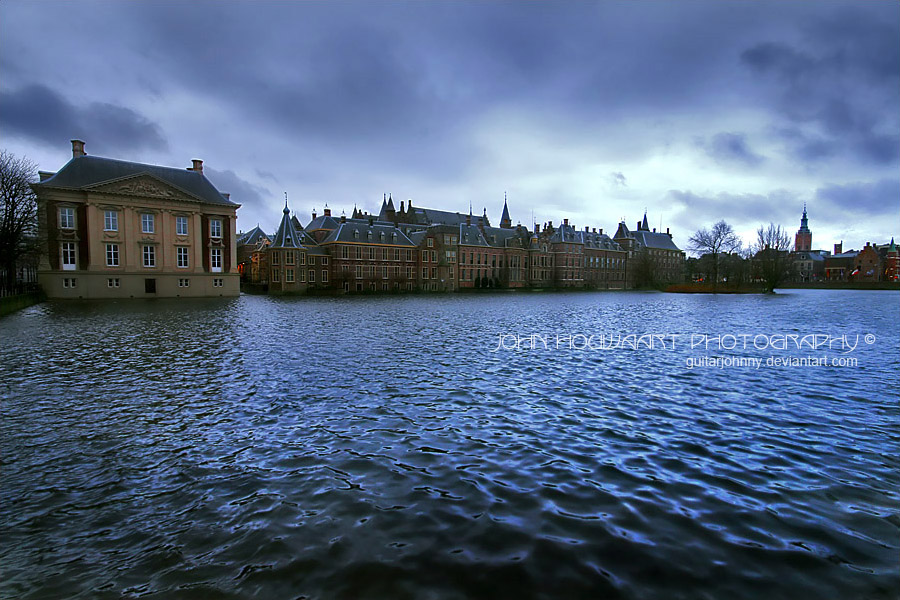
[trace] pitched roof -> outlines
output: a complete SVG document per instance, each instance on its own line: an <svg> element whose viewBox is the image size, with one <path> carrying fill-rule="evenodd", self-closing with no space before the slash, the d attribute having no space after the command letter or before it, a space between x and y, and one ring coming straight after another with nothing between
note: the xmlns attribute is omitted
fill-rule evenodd
<svg viewBox="0 0 900 600"><path fill-rule="evenodd" d="M178 189L201 203L236 207L240 205L228 199L200 172L192 170L158 166L87 155L73 158L53 176L34 185L38 187L69 189L87 189L144 175L148 175Z"/></svg>
<svg viewBox="0 0 900 600"><path fill-rule="evenodd" d="M406 218L412 224L418 224L429 225L436 224L457 225L466 224L466 219L470 216L455 212L445 211L434 209L415 207L411 207L406 214ZM471 221L473 225L478 225L483 221L486 226L491 226L486 216L471 215Z"/></svg>
<svg viewBox="0 0 900 600"><path fill-rule="evenodd" d="M263 238L271 241L271 237L260 229L258 225L257 226L240 236L237 240L237 244L242 245L257 245Z"/></svg>
<svg viewBox="0 0 900 600"><path fill-rule="evenodd" d="M665 233L660 233L642 230L631 233L638 243L648 248L681 251L674 243L671 237Z"/></svg>
<svg viewBox="0 0 900 600"><path fill-rule="evenodd" d="M402 230L390 223L364 219L347 219L345 223L340 223L322 242L322 244L341 243L384 244L412 247L416 245Z"/></svg>
<svg viewBox="0 0 900 600"><path fill-rule="evenodd" d="M290 215L290 211L286 202L283 211L283 217L280 225L276 233L272 239L272 247L303 248L301 241L301 236L295 227Z"/></svg>

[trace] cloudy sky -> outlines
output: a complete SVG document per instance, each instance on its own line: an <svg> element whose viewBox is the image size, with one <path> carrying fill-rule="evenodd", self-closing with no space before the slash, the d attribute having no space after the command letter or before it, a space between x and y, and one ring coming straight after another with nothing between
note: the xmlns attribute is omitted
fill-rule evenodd
<svg viewBox="0 0 900 600"><path fill-rule="evenodd" d="M84 139L88 154L181 167L200 157L211 180L240 204L238 228L276 227L285 194L304 224L313 209L379 211L383 192L424 207L483 212L497 225L506 192L514 223L569 222L612 230L623 217L631 228L647 209L651 227L670 227L682 248L693 231L725 218L748 242L758 225L772 221L796 231L804 202L808 205L814 247L827 249L842 239L846 249L900 235L900 2L602 2L524 3L502 2L189 2L67 3L2 0L0 12L0 146L55 172L71 157L70 138Z"/></svg>

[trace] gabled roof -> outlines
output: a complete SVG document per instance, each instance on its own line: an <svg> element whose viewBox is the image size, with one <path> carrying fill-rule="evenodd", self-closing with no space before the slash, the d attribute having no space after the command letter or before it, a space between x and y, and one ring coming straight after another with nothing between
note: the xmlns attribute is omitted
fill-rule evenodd
<svg viewBox="0 0 900 600"><path fill-rule="evenodd" d="M551 243L583 243L581 237L572 225L564 223L557 227L549 238Z"/></svg>
<svg viewBox="0 0 900 600"><path fill-rule="evenodd" d="M86 155L73 158L53 176L39 183L33 184L39 188L51 188L81 190L130 179L144 175L152 177L181 191L201 203L236 207L240 205L228 199L200 172L192 170L158 166Z"/></svg>
<svg viewBox="0 0 900 600"><path fill-rule="evenodd" d="M258 225L251 230L245 233L237 239L237 244L242 245L256 245L263 239L271 241L271 237L261 230Z"/></svg>

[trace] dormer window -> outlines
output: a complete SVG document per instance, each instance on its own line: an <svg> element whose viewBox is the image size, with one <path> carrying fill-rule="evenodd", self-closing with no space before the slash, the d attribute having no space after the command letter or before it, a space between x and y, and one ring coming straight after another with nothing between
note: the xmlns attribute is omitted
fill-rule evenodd
<svg viewBox="0 0 900 600"><path fill-rule="evenodd" d="M358 239L359 237L359 231L356 229L354 229L353 232L353 237L354 239Z"/></svg>
<svg viewBox="0 0 900 600"><path fill-rule="evenodd" d="M383 242L385 241L385 237L384 232L381 232L380 235L380 241Z"/></svg>
<svg viewBox="0 0 900 600"><path fill-rule="evenodd" d="M392 242L396 243L397 239L397 235L396 233L392 233Z"/></svg>
<svg viewBox="0 0 900 600"><path fill-rule="evenodd" d="M368 231L367 232L367 239L370 240L372 239L372 231L370 230Z"/></svg>

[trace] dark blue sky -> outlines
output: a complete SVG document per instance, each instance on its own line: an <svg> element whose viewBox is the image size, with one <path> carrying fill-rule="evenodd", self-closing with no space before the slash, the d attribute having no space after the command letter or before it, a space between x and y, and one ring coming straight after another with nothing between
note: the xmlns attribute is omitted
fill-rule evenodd
<svg viewBox="0 0 900 600"><path fill-rule="evenodd" d="M179 167L201 157L212 180L241 204L239 227L275 227L285 191L304 224L312 208L379 210L383 192L425 206L461 211L486 209L496 223L507 191L513 221L562 221L612 230L623 216L631 227L647 211L652 226L671 227L682 248L692 232L723 217L748 239L759 224L773 221L796 231L804 201L808 204L815 248L881 242L900 232L900 4L893 2L709 2L565 3L459 2L323 3L27 2L4 0L0 5L0 127L3 147L36 161L43 170L58 170L70 156L69 139L84 138L90 154Z"/></svg>

